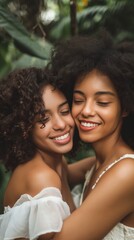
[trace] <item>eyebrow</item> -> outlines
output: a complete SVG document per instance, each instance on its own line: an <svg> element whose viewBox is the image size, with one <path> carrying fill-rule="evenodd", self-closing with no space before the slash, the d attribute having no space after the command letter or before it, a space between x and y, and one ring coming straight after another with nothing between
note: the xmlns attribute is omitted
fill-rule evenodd
<svg viewBox="0 0 134 240"><path fill-rule="evenodd" d="M100 91L95 94L97 95L106 95L104 94L108 95L115 96L115 93L108 91Z"/></svg>
<svg viewBox="0 0 134 240"><path fill-rule="evenodd" d="M67 100L65 101L58 106L58 110L59 109L63 106L69 103L68 102ZM45 112L46 113L50 111L49 109L45 109L44 113Z"/></svg>
<svg viewBox="0 0 134 240"><path fill-rule="evenodd" d="M114 96L116 95L112 92L108 91L99 91L94 94L96 95L109 95ZM74 90L74 93L77 93L83 96L84 96L84 93L79 90Z"/></svg>
<svg viewBox="0 0 134 240"><path fill-rule="evenodd" d="M65 101L64 102L60 104L58 108L59 108L69 103L68 102L67 100Z"/></svg>

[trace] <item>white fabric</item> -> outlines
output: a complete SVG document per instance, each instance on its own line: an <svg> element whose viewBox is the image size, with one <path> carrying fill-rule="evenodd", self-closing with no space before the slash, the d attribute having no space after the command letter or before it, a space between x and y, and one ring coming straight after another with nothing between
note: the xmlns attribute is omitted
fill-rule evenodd
<svg viewBox="0 0 134 240"><path fill-rule="evenodd" d="M134 228L132 227L127 226L121 223L118 223L103 239L104 240L134 240ZM113 166L120 161L126 158L130 158L134 159L134 154L126 154L116 160L111 164L107 167L105 171L102 172L104 173L100 175L93 186L95 187L93 189L95 188L97 184L100 179L105 173L107 171ZM86 178L81 197L80 204L80 206L83 200L83 197L84 191L87 185L90 181L92 176L95 165L91 168L91 170L87 172L85 178Z"/></svg>
<svg viewBox="0 0 134 240"><path fill-rule="evenodd" d="M130 227L127 226L121 223L119 223L105 236L106 237L102 239L105 240L134 240L134 228Z"/></svg>
<svg viewBox="0 0 134 240"><path fill-rule="evenodd" d="M77 185L73 188L71 192L74 203L77 209L80 205L80 200L82 192L82 188L83 190L82 184L79 184Z"/></svg>
<svg viewBox="0 0 134 240"><path fill-rule="evenodd" d="M0 215L0 240L12 240L18 238L27 238L31 240L37 239L40 235L51 232L59 232L61 229L63 224L63 220L70 215L70 211L69 207L66 202L63 201L62 196L60 190L54 187L44 188L40 193L39 192L36 196L32 197L28 194L22 195L12 208L8 207L5 207L4 214Z"/></svg>

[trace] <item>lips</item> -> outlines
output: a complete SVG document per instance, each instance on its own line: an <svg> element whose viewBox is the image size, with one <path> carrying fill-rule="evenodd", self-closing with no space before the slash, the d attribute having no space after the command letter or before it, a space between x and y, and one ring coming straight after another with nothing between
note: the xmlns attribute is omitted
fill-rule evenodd
<svg viewBox="0 0 134 240"><path fill-rule="evenodd" d="M68 133L62 134L62 135L51 138L53 141L54 142L58 144L63 145L68 144L71 140L72 139L71 136L70 132L66 132Z"/></svg>
<svg viewBox="0 0 134 240"><path fill-rule="evenodd" d="M100 123L85 121L80 121L80 125L79 125L81 130L87 131L92 130L93 130L100 125Z"/></svg>
<svg viewBox="0 0 134 240"><path fill-rule="evenodd" d="M55 137L54 140L62 140L66 139L69 135L69 133L67 133L63 135L58 137Z"/></svg>
<svg viewBox="0 0 134 240"><path fill-rule="evenodd" d="M95 123L81 122L81 125L87 127L92 128L97 126L99 125Z"/></svg>

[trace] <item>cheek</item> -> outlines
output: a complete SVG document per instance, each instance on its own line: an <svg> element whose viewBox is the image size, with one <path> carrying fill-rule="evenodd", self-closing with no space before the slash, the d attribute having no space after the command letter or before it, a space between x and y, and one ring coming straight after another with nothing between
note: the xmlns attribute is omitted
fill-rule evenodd
<svg viewBox="0 0 134 240"><path fill-rule="evenodd" d="M114 108L108 111L105 111L101 116L104 120L109 122L109 124L115 124L117 122L121 121L121 114L120 109Z"/></svg>
<svg viewBox="0 0 134 240"><path fill-rule="evenodd" d="M33 137L34 141L37 141L41 139L46 137L48 132L48 128L46 127L42 128L42 130L39 126L37 129L36 127L33 131Z"/></svg>
<svg viewBox="0 0 134 240"><path fill-rule="evenodd" d="M72 109L72 116L74 120L74 122L80 112L79 110L78 112L78 108L74 107Z"/></svg>
<svg viewBox="0 0 134 240"><path fill-rule="evenodd" d="M72 116L70 116L68 120L69 125L73 127L74 127L75 124Z"/></svg>
<svg viewBox="0 0 134 240"><path fill-rule="evenodd" d="M76 106L72 105L72 114L73 118L75 118L77 114L78 110L77 110Z"/></svg>

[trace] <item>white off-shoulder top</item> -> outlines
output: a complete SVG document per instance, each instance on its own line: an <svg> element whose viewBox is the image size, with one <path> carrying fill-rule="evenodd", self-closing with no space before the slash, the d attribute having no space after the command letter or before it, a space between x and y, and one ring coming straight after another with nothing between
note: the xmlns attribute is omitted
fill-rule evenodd
<svg viewBox="0 0 134 240"><path fill-rule="evenodd" d="M119 223L101 240L134 240L134 228L132 227L127 226L121 223ZM120 161L126 158L130 158L134 159L134 154L126 154L116 160L105 169L100 175L97 179L95 183L92 187L92 191L94 189L101 178L105 173L106 172L113 166ZM80 206L82 204L84 191L86 187L90 181L91 177L92 177L93 171L95 166L94 166L86 173L86 177L85 182L81 196L80 202Z"/></svg>
<svg viewBox="0 0 134 240"><path fill-rule="evenodd" d="M49 187L44 189L39 193L33 197L28 194L23 194L17 201L12 208L8 206L4 210L4 214L0 214L0 240L13 240L17 238L27 238L31 240L36 240L40 235L51 232L59 232L61 229L63 224L63 220L70 215L70 211L69 207L67 203L63 201L62 196L60 190L54 187Z"/></svg>

